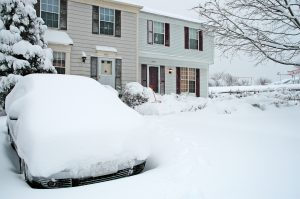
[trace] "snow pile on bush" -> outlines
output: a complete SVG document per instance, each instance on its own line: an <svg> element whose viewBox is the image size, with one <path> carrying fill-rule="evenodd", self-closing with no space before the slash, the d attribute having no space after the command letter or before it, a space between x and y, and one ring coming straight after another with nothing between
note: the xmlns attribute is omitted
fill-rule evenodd
<svg viewBox="0 0 300 199"><path fill-rule="evenodd" d="M6 77L1 77L0 82L0 113L2 110L2 106L4 110L5 100L6 96L10 93L14 86L18 81L21 77L22 76L14 75L11 74Z"/></svg>
<svg viewBox="0 0 300 199"><path fill-rule="evenodd" d="M165 95L160 98L161 103L152 103L148 102L139 106L135 107L135 110L144 115L164 115L177 113L184 112L193 112L202 110L208 112L223 114L230 114L234 112L243 110L250 111L255 111L259 110L264 111L270 106L275 107L281 107L300 106L300 91L292 91L284 89L280 90L269 92L256 93L244 92L240 94L230 94L226 93L220 94L214 94L212 98L205 99L182 95L183 96L173 95Z"/></svg>
<svg viewBox="0 0 300 199"><path fill-rule="evenodd" d="M18 118L15 131L15 138L18 148L18 154L25 160L31 173L35 176L49 177L51 175L66 169L71 177L78 177L83 176L85 171L95 171L100 162L105 170L118 169L118 165L131 164L133 160L143 160L147 158L149 151L147 144L146 132L144 126L144 118L135 111L127 106L110 90L103 86L93 79L79 76L61 75L32 74L24 77L17 83L15 87L6 99L6 110L8 117Z"/></svg>
<svg viewBox="0 0 300 199"><path fill-rule="evenodd" d="M122 101L130 107L135 108L135 107L145 103L152 100L155 96L155 94L151 88L147 88L136 82L133 82L126 84L122 97Z"/></svg>
<svg viewBox="0 0 300 199"><path fill-rule="evenodd" d="M36 16L36 12L32 5L36 3L36 0L0 0L0 76L8 76L9 74L22 75L22 76L33 73L56 73L55 69L52 65L52 50L47 48L47 44L44 40L44 34L47 27L42 23L44 23L42 19ZM7 90L0 90L1 95L5 97ZM4 84L11 84L11 88L13 87L15 82L8 82ZM9 78L4 78L3 81L11 79ZM1 105L5 102L0 101Z"/></svg>
<svg viewBox="0 0 300 199"><path fill-rule="evenodd" d="M135 107L135 109L139 112L144 115L164 115L177 113L184 112L193 112L204 109L205 108L208 101L207 99L183 95L178 95L173 94L169 95L159 96L159 102L148 102L139 106Z"/></svg>

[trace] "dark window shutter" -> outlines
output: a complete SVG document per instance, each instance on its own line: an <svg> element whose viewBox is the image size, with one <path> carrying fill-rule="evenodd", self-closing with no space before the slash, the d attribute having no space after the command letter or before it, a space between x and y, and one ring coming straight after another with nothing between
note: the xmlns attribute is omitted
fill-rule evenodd
<svg viewBox="0 0 300 199"><path fill-rule="evenodd" d="M189 49L189 28L188 27L184 27L184 43L185 49Z"/></svg>
<svg viewBox="0 0 300 199"><path fill-rule="evenodd" d="M199 51L203 51L203 31L199 31L199 46L198 44L199 48Z"/></svg>
<svg viewBox="0 0 300 199"><path fill-rule="evenodd" d="M115 70L115 89L120 93L122 90L122 60L120 59L116 59Z"/></svg>
<svg viewBox="0 0 300 199"><path fill-rule="evenodd" d="M63 30L67 30L67 0L60 0L60 29Z"/></svg>
<svg viewBox="0 0 300 199"><path fill-rule="evenodd" d="M40 0L37 0L37 2L34 6L34 8L36 11L37 18L38 17L40 17Z"/></svg>
<svg viewBox="0 0 300 199"><path fill-rule="evenodd" d="M96 57L91 57L91 78L96 79L94 80L98 80L98 58Z"/></svg>
<svg viewBox="0 0 300 199"><path fill-rule="evenodd" d="M119 10L115 10L115 37L121 37L121 11Z"/></svg>
<svg viewBox="0 0 300 199"><path fill-rule="evenodd" d="M170 46L170 24L169 23L165 23L165 46Z"/></svg>
<svg viewBox="0 0 300 199"><path fill-rule="evenodd" d="M153 21L151 20L147 20L147 38L148 44L153 44Z"/></svg>
<svg viewBox="0 0 300 199"><path fill-rule="evenodd" d="M92 6L92 33L95 34L99 34L99 7L97 6Z"/></svg>
<svg viewBox="0 0 300 199"><path fill-rule="evenodd" d="M176 67L176 94L180 94L181 93L180 90L180 67Z"/></svg>
<svg viewBox="0 0 300 199"><path fill-rule="evenodd" d="M164 95L165 93L165 66L160 66L160 94Z"/></svg>
<svg viewBox="0 0 300 199"><path fill-rule="evenodd" d="M200 97L200 69L196 69L196 96L199 97Z"/></svg>
<svg viewBox="0 0 300 199"><path fill-rule="evenodd" d="M142 86L147 87L147 65L146 64L142 64L141 67L141 82Z"/></svg>

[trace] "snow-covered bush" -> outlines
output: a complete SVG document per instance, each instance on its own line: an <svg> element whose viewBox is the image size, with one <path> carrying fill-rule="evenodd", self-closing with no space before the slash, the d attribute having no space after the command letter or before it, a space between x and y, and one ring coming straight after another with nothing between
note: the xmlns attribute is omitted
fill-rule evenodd
<svg viewBox="0 0 300 199"><path fill-rule="evenodd" d="M147 88L136 82L133 82L126 84L125 89L122 95L122 101L130 107L134 108L135 107L147 102L148 102L152 95L154 95L154 94L151 88Z"/></svg>
<svg viewBox="0 0 300 199"><path fill-rule="evenodd" d="M13 88L14 86L21 77L22 76L16 75L14 75L10 74L10 75L2 77L0 80L0 111L1 113L1 109L4 109L5 107L5 99L6 97L10 92Z"/></svg>
<svg viewBox="0 0 300 199"><path fill-rule="evenodd" d="M36 16L36 12L32 5L36 3L36 0L0 0L0 76L7 76L11 74L24 76L33 73L55 73L56 71L52 64L52 50L47 48L47 44L44 40L44 33L47 27L42 23L44 23L42 19ZM2 78L2 81L9 81L1 83L4 85L9 85L11 89L17 81L12 81L10 82L10 78ZM0 88L1 98L0 104L4 103L3 99L9 90L7 86L2 90Z"/></svg>

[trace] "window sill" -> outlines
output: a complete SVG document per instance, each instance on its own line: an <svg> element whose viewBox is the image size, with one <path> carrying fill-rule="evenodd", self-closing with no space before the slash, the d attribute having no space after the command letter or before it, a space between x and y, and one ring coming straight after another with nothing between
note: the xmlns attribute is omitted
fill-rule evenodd
<svg viewBox="0 0 300 199"><path fill-rule="evenodd" d="M92 35L96 35L104 37L115 38L123 38L121 36L109 35L97 33L92 33Z"/></svg>

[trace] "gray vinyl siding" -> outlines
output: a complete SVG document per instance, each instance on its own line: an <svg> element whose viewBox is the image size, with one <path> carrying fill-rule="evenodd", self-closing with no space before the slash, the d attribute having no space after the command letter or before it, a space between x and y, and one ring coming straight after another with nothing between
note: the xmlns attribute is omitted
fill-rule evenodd
<svg viewBox="0 0 300 199"><path fill-rule="evenodd" d="M68 1L68 28L67 32L72 39L74 43L71 54L71 74L76 75L90 76L90 56L96 56L96 46L108 46L116 48L118 51L117 56L122 59L122 83L123 85L128 82L137 81L137 30L137 14L124 11L121 12L122 22L122 34L121 38L111 36L92 34L92 5ZM86 53L87 57L86 62L82 64L82 50Z"/></svg>
<svg viewBox="0 0 300 199"><path fill-rule="evenodd" d="M166 67L166 74L165 78L166 84L166 94L176 94L176 67L174 67L168 66L170 67ZM208 95L208 69L200 69L200 97L205 97L205 99ZM172 74L169 74L169 70L171 67L173 71Z"/></svg>
<svg viewBox="0 0 300 199"><path fill-rule="evenodd" d="M173 64L176 65L178 61L185 62L191 62L200 64L204 65L208 65L213 64L214 56L214 38L206 33L204 31L204 36L203 51L188 49L184 49L184 26L197 29L201 29L201 24L167 17L153 14L149 13L141 12L139 19L139 57L148 57L160 59L165 59L169 60L171 65ZM147 20L151 20L170 24L170 47L155 44L151 45L147 43Z"/></svg>
<svg viewBox="0 0 300 199"><path fill-rule="evenodd" d="M139 19L139 67L143 64L157 66L164 65L166 70L165 74L165 88L166 94L176 93L176 67L199 68L200 70L200 97L208 97L208 79L209 65L213 63L214 57L214 38L206 33L204 31L204 36L203 51L193 50L184 48L184 26L197 29L201 29L201 24L167 17L149 13L141 12ZM170 24L170 48L163 45L149 44L147 42L147 20L151 20ZM169 69L173 70L172 74L169 74Z"/></svg>

